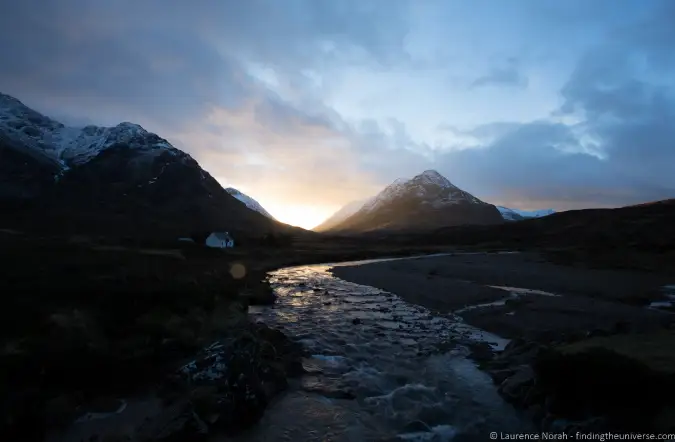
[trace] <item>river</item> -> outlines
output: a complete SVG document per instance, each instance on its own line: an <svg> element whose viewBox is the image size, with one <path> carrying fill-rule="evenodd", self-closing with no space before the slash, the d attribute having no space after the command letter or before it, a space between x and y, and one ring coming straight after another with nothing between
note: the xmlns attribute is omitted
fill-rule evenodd
<svg viewBox="0 0 675 442"><path fill-rule="evenodd" d="M311 356L303 361L308 373L292 385L289 391L272 404L261 421L252 431L233 439L237 442L291 441L296 442L323 441L486 441L490 432L512 432L532 430L527 418L501 399L488 375L478 369L468 357L467 341L485 341L498 350L504 347L506 340L468 326L457 316L436 314L422 307L407 303L395 295L372 287L355 284L334 277L329 270L334 266L356 264L350 263L302 266L282 269L270 273L269 278L278 298L274 306L249 308L252 319L282 330L305 345Z"/></svg>

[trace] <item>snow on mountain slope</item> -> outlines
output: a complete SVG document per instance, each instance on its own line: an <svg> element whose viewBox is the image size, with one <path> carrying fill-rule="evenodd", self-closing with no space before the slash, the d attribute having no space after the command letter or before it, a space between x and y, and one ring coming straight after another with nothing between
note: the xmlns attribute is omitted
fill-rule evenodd
<svg viewBox="0 0 675 442"><path fill-rule="evenodd" d="M494 224L503 222L501 215L493 205L486 203L457 187L436 171L428 170L410 179L398 179L365 204L356 212L336 225L330 226L327 230L346 231L368 231L380 229L431 229L450 225L471 224Z"/></svg>
<svg viewBox="0 0 675 442"><path fill-rule="evenodd" d="M345 220L360 210L364 205L370 201L370 199L361 200L353 201L347 204L340 209L319 225L312 230L319 232L329 230L333 227Z"/></svg>
<svg viewBox="0 0 675 442"><path fill-rule="evenodd" d="M88 126L83 128L68 127L29 108L11 96L0 94L0 205L4 210L2 216L23 227L62 234L92 234L110 236L172 238L201 232L230 231L246 237L256 237L272 232L298 231L275 220L258 205L251 210L252 198L245 205L227 191L187 153L175 148L164 139L133 123L122 123L113 127Z"/></svg>
<svg viewBox="0 0 675 442"><path fill-rule="evenodd" d="M502 215L505 220L510 221L514 221L521 220L529 218L537 218L550 215L556 212L552 209L547 209L528 211L516 209L509 208L501 206L496 206Z"/></svg>
<svg viewBox="0 0 675 442"><path fill-rule="evenodd" d="M166 152L177 156L180 152L164 139L143 129L140 125L124 122L112 127L87 126L83 128L68 127L29 108L16 98L0 93L0 131L34 151L38 151L61 163L64 169L87 162L112 146L123 144L140 152L154 155Z"/></svg>
<svg viewBox="0 0 675 442"><path fill-rule="evenodd" d="M234 188L226 188L225 190L231 195L236 198L240 201L244 203L248 208L258 212L273 220L275 219L272 215L267 212L256 200L249 196Z"/></svg>
<svg viewBox="0 0 675 442"><path fill-rule="evenodd" d="M403 178L399 178L363 206L362 210L366 212L371 212L405 195L412 195L421 198L432 198L431 204L435 207L440 207L459 203L463 201L475 203L483 203L479 199L455 186L448 180L435 170L428 170L420 174L409 180ZM444 190L445 197L437 198L438 190Z"/></svg>

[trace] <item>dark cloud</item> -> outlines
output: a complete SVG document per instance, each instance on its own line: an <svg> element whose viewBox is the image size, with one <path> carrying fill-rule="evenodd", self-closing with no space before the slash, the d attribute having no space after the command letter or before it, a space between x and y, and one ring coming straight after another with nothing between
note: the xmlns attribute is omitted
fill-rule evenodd
<svg viewBox="0 0 675 442"><path fill-rule="evenodd" d="M668 1L663 10L643 22L628 28L633 32L618 39L613 32L605 44L595 48L580 59L571 77L561 91L565 103L555 115L576 117L580 123L566 125L542 121L519 125L514 131L512 124L488 125L476 128L473 132L494 134L495 129L508 131L481 148L447 153L439 160L447 174L459 177L467 186L493 198L534 206L553 205L560 209L600 206L617 206L675 197L675 124L675 84L670 76L664 76L663 67L674 65L675 52L663 49L675 47L675 7ZM589 150L596 150L598 155L588 154ZM588 149L587 143L592 143L595 149Z"/></svg>
<svg viewBox="0 0 675 442"><path fill-rule="evenodd" d="M68 106L81 113L95 107L100 116L105 108L119 120L141 115L168 126L178 124L189 116L197 119L213 105L235 108L242 105L259 87L249 76L246 63L261 63L275 68L280 75L294 76L303 69L356 59L385 64L405 56L401 46L405 32L405 1L391 1L385 11L374 1L363 1L357 9L353 3L318 0L291 0L284 2L269 0L201 0L186 2L176 0L118 1L63 0L59 1L26 0L15 4L0 15L0 39L10 43L0 47L0 59L10 61L0 64L0 85L4 91L49 110L65 113L63 107ZM387 26L376 25L386 21Z"/></svg>
<svg viewBox="0 0 675 442"><path fill-rule="evenodd" d="M490 86L507 86L521 88L527 88L528 84L528 79L521 71L518 61L515 59L511 58L502 66L495 67L489 72L487 74L477 78L470 84L470 88L476 88Z"/></svg>
<svg viewBox="0 0 675 442"><path fill-rule="evenodd" d="M494 201L512 202L538 207L553 205L558 209L627 204L665 197L662 188L649 182L640 182L618 171L611 160L605 160L585 153L571 152L569 148L577 146L579 142L577 136L571 128L565 125L541 121L523 125L493 142L480 148L449 152L438 158L439 169L445 172L456 184L473 190L477 194Z"/></svg>

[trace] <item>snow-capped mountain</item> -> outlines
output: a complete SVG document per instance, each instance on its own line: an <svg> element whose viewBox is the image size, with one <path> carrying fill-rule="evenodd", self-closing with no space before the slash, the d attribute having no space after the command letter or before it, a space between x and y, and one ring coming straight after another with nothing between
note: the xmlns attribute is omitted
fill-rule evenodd
<svg viewBox="0 0 675 442"><path fill-rule="evenodd" d="M226 190L188 154L174 147L166 140L134 123L122 123L113 127L88 126L83 128L68 127L31 109L11 96L0 93L0 206L12 209L12 217L23 216L26 222L48 226L59 232L135 235L170 235L185 236L197 231L223 230L232 232L263 233L289 228L240 202Z"/></svg>
<svg viewBox="0 0 675 442"><path fill-rule="evenodd" d="M463 224L496 224L504 221L495 206L484 202L456 186L436 171L428 170L410 180L398 179L373 198L368 201L355 213L328 230L335 231L365 231L381 229L424 229Z"/></svg>
<svg viewBox="0 0 675 442"><path fill-rule="evenodd" d="M360 210L364 205L370 201L370 199L361 200L353 201L347 204L340 209L323 222L318 226L313 229L313 230L318 232L327 231L336 226L340 223L348 218Z"/></svg>
<svg viewBox="0 0 675 442"><path fill-rule="evenodd" d="M271 219L276 219L263 208L256 200L249 196L243 193L237 189L230 187L225 189L228 193L237 199L245 204L248 208L258 212L262 214Z"/></svg>
<svg viewBox="0 0 675 442"><path fill-rule="evenodd" d="M505 220L510 221L516 221L531 218L537 218L550 215L556 212L552 209L547 209L528 211L516 209L509 208L501 206L496 206L502 215Z"/></svg>
<svg viewBox="0 0 675 442"><path fill-rule="evenodd" d="M178 155L182 152L175 148L164 139L143 129L140 125L124 122L112 127L87 126L82 128L66 126L29 108L14 97L0 93L0 130L6 136L19 142L26 147L45 155L60 163L66 168L85 163L111 147L123 144L144 154L157 155L163 153Z"/></svg>

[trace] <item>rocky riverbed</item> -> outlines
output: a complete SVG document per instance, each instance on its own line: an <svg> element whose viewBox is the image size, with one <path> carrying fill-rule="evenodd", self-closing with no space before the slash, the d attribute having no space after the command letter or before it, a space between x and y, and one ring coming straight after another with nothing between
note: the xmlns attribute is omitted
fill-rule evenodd
<svg viewBox="0 0 675 442"><path fill-rule="evenodd" d="M435 309L438 314L458 314L466 323L511 340L503 351L497 351L485 343L475 342L470 345L471 357L491 375L501 394L507 401L524 410L539 429L550 431L672 431L673 383L675 376L675 338L670 301L673 295L670 275L621 270L604 270L554 265L535 254L491 254L477 253L401 261L390 261L361 266L343 266L334 268L332 273L344 279L393 291L403 298Z"/></svg>

